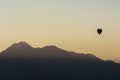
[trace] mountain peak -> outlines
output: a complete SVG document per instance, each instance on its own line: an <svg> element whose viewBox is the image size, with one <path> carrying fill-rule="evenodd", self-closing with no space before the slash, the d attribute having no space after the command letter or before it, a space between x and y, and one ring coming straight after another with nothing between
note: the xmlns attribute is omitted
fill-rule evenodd
<svg viewBox="0 0 120 80"><path fill-rule="evenodd" d="M29 44L27 43L22 41L20 42L16 44Z"/></svg>
<svg viewBox="0 0 120 80"><path fill-rule="evenodd" d="M51 46L46 46L43 48L48 48L55 49L59 49L59 48L53 45L49 45Z"/></svg>
<svg viewBox="0 0 120 80"><path fill-rule="evenodd" d="M24 48L24 49L29 48L34 48L32 46L25 42L18 42L20 43L16 43L9 47L10 49L14 48L12 49Z"/></svg>
<svg viewBox="0 0 120 80"><path fill-rule="evenodd" d="M2 52L11 52L24 50L30 49L34 48L32 46L25 42L18 42L20 43L15 43L11 46L9 47L5 50Z"/></svg>
<svg viewBox="0 0 120 80"><path fill-rule="evenodd" d="M54 51L66 51L62 49L53 45L50 45L48 46L43 47L44 50L56 52Z"/></svg>
<svg viewBox="0 0 120 80"><path fill-rule="evenodd" d="M25 42L21 42L13 44L13 46L24 47L22 46L27 47L32 47L32 46Z"/></svg>

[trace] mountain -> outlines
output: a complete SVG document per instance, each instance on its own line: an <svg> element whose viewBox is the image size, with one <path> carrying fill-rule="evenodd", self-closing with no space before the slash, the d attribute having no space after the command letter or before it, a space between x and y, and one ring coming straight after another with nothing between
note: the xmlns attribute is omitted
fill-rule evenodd
<svg viewBox="0 0 120 80"><path fill-rule="evenodd" d="M34 48L27 43L25 42L19 42L21 43L16 43L9 47L0 54L0 71L1 79L4 80L9 80L7 79L16 80L57 80L119 80L120 78L120 64L116 63L115 62L110 60L106 61L103 60L99 58L92 54L89 54L77 53L64 50L55 46L48 46L41 48Z"/></svg>
<svg viewBox="0 0 120 80"><path fill-rule="evenodd" d="M104 61L99 58L91 54L86 54L80 53L70 52L59 48L55 46L48 46L41 48L34 48L27 43L25 42L19 42L21 43L16 43L9 47L5 50L2 52L1 53L0 57L7 58L16 58L14 59L21 58L28 59L29 57L29 59L33 58L38 59L52 59L67 60L74 60L78 61L82 62L80 61L91 62L102 62Z"/></svg>
<svg viewBox="0 0 120 80"><path fill-rule="evenodd" d="M34 52L35 54L35 49L27 43L25 42L19 42L21 43L16 43L9 47L7 49L2 52L1 53L0 57L1 56L5 58L11 58L9 57L14 58L27 58L34 57L35 56Z"/></svg>

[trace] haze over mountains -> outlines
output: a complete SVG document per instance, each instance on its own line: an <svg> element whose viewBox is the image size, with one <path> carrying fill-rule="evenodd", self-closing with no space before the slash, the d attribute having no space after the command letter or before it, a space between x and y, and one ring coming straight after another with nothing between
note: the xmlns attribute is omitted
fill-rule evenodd
<svg viewBox="0 0 120 80"><path fill-rule="evenodd" d="M89 80L87 79L96 80L112 80L119 79L120 71L120 64L116 63L112 61L105 61L91 54L87 54L71 52L61 49L55 46L48 46L41 48L34 48L25 42L22 42L14 44L2 52L1 51L0 58L0 75L4 77L7 76L6 79L10 78L14 79L18 79L18 77L21 79L35 80L35 78L40 80L41 78L43 80L47 79L49 80L54 79L58 80L59 79L66 80L79 79Z"/></svg>

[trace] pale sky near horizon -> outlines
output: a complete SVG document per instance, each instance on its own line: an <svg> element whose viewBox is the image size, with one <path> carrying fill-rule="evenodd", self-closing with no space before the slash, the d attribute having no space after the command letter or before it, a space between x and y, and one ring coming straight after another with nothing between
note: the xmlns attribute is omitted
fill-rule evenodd
<svg viewBox="0 0 120 80"><path fill-rule="evenodd" d="M105 60L111 59L120 62L120 10L120 0L0 0L0 47L0 51L2 51L11 45L11 44L22 41L28 42L30 44L35 47L42 47L48 45L55 45L59 47L67 50L72 51L83 53L91 53ZM99 36L96 31L97 28L103 28L103 33Z"/></svg>

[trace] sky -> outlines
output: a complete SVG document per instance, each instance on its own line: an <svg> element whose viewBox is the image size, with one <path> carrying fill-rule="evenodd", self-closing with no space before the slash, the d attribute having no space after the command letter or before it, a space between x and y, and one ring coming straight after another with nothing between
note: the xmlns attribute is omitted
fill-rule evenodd
<svg viewBox="0 0 120 80"><path fill-rule="evenodd" d="M27 42L34 47L41 47L49 45L55 45L63 49L65 49L69 51L73 51L88 54L86 53L91 53L105 60L113 60L119 62L120 62L120 21L120 4L120 0L0 0L0 48L0 52L4 50L11 45L18 42L23 41ZM99 29L97 28L102 28L104 32L100 35L97 34L96 29Z"/></svg>

